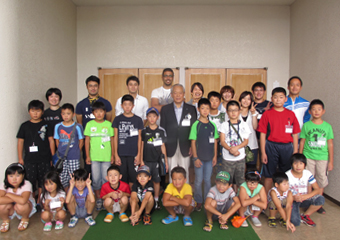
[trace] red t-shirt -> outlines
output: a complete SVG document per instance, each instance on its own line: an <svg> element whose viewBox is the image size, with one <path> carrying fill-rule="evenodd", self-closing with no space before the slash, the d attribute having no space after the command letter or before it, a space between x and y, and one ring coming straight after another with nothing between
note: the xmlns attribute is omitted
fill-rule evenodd
<svg viewBox="0 0 340 240"><path fill-rule="evenodd" d="M257 131L266 134L268 125L269 125L270 129L270 134L268 138L269 141L280 143L286 143L293 142L292 134L300 133L300 128L299 123L293 111L291 111L285 108L282 112L276 111L273 107L263 113L259 123ZM292 127L292 130L288 129Z"/></svg>
<svg viewBox="0 0 340 240"><path fill-rule="evenodd" d="M115 191L119 191L124 192L130 194L131 194L130 188L128 184L122 181L119 181L119 184L117 189L112 188L109 182L104 183L101 188L100 197L101 198L107 194ZM118 202L119 200L120 199L115 199L115 202Z"/></svg>

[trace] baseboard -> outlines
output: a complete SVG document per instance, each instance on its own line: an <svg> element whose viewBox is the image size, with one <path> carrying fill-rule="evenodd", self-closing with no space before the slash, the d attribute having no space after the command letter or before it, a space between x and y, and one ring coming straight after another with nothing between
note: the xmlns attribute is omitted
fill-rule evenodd
<svg viewBox="0 0 340 240"><path fill-rule="evenodd" d="M340 206L340 201L337 200L324 193L323 196L326 198L339 206Z"/></svg>

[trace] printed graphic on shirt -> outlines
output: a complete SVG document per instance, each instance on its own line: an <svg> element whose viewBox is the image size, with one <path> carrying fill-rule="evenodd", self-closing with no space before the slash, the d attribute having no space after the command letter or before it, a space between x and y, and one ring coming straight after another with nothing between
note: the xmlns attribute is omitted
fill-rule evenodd
<svg viewBox="0 0 340 240"><path fill-rule="evenodd" d="M39 135L42 140L44 141L46 136L47 128L47 124L46 124L42 126L38 132Z"/></svg>
<svg viewBox="0 0 340 240"><path fill-rule="evenodd" d="M308 137L309 141L308 142L309 147L313 149L319 149L326 145L327 140L326 136L326 132L322 129L314 128L307 132Z"/></svg>

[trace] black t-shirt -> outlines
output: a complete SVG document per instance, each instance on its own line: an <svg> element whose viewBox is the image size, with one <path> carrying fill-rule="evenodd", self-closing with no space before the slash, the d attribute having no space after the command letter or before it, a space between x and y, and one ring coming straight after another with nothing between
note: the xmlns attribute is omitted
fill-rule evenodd
<svg viewBox="0 0 340 240"><path fill-rule="evenodd" d="M144 187L143 189L142 185L137 181L133 184L132 188L132 192L136 192L137 194L138 199L142 202L144 198L146 193L149 192L153 193L154 191L153 185L152 181L148 181Z"/></svg>
<svg viewBox="0 0 340 240"><path fill-rule="evenodd" d="M48 137L53 137L53 130L48 125L46 121L43 120L37 123L33 123L30 121L25 122L21 125L17 134L17 138L24 139L24 151L25 155L24 158L24 162L33 163L47 162L51 161L51 154L49 142ZM38 148L30 148L35 145Z"/></svg>
<svg viewBox="0 0 340 240"><path fill-rule="evenodd" d="M162 152L161 149L162 144L165 143L166 139L166 132L164 128L160 127L158 127L154 130L148 127L147 127L142 130L142 141L144 142L143 157L143 161L152 162L157 162L160 160Z"/></svg>
<svg viewBox="0 0 340 240"><path fill-rule="evenodd" d="M118 155L121 156L136 156L138 152L138 138L139 132L137 131L143 129L143 122L141 118L135 115L131 117L127 117L122 114L114 118L112 125L112 127L118 129L118 136L114 136L119 138L118 139Z"/></svg>
<svg viewBox="0 0 340 240"><path fill-rule="evenodd" d="M54 131L55 125L60 122L63 121L61 115L61 108L60 108L56 110L52 110L49 108L45 110L43 115L42 118L43 119L50 125L53 131Z"/></svg>
<svg viewBox="0 0 340 240"><path fill-rule="evenodd" d="M265 109L267 106L269 102L270 101L266 100L261 103L254 103L257 104L255 108L258 113L257 120L258 118L258 122L259 122L261 117L262 117L262 115L265 111ZM257 130L256 132L257 137L259 140L260 136L260 134ZM269 135L270 134L267 134L267 138ZM271 105L270 109L272 107ZM270 133L270 130L269 131Z"/></svg>

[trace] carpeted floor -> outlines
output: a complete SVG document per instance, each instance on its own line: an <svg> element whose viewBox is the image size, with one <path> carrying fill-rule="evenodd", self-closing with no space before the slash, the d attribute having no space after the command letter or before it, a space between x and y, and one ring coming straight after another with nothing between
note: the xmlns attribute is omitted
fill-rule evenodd
<svg viewBox="0 0 340 240"><path fill-rule="evenodd" d="M103 210L98 215L96 218L97 225L90 227L83 238L83 240L110 239L118 239L122 240L127 239L145 239L149 240L182 239L193 239L197 240L204 239L204 240L211 239L221 239L225 240L230 239L236 239L259 240L259 238L249 223L249 227L245 228L234 228L228 221L229 230L220 230L218 222L214 222L214 226L211 232L206 232L202 229L206 219L204 211L198 212L193 212L191 216L193 220L193 226L189 227L184 227L182 219L184 215L179 215L179 221L168 225L164 224L160 221L168 215L167 211L163 208L162 210L154 211L152 215L152 225L146 226L141 222L136 226L133 227L129 222L123 223L119 220L118 213L115 214L114 220L110 223L106 223L103 221L107 212Z"/></svg>

